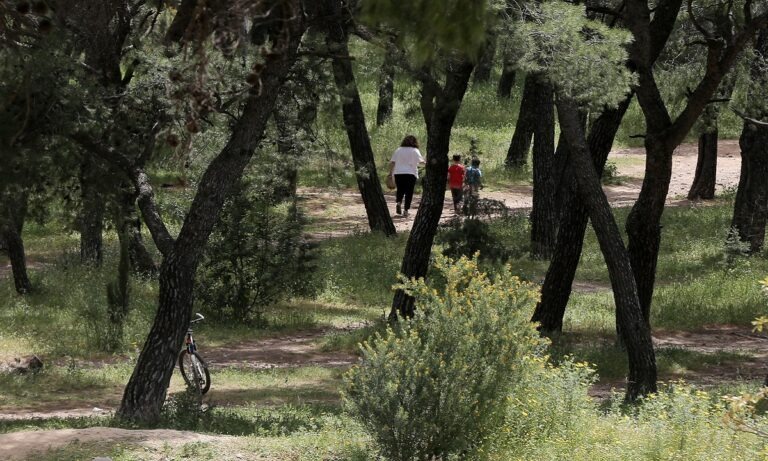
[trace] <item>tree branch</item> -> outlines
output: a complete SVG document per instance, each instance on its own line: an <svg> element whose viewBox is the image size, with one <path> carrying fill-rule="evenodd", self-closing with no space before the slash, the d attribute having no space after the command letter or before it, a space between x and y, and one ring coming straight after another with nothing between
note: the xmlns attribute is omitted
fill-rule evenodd
<svg viewBox="0 0 768 461"><path fill-rule="evenodd" d="M761 127L768 127L768 122L755 119L747 116L747 115L740 111L732 108L731 110L738 116L747 122L755 125Z"/></svg>
<svg viewBox="0 0 768 461"><path fill-rule="evenodd" d="M141 167L137 165L121 153L112 148L99 143L85 133L77 132L69 134L69 138L88 151L115 166L126 174L134 184L138 193L137 202L145 222L159 251L165 256L170 253L174 245L174 240L164 223L158 209L151 184L148 176ZM156 124L152 132L160 125ZM150 137L154 139L154 134Z"/></svg>

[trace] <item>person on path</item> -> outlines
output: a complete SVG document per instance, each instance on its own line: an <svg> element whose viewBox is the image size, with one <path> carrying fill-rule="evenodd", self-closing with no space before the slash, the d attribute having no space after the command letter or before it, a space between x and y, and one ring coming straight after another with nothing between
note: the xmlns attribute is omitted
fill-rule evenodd
<svg viewBox="0 0 768 461"><path fill-rule="evenodd" d="M482 172L479 167L480 165L480 160L476 157L472 157L471 164L466 170L464 180L464 191L466 195L465 206L465 214L472 214L476 213L477 202L479 198L479 190L482 189Z"/></svg>
<svg viewBox="0 0 768 461"><path fill-rule="evenodd" d="M452 157L453 164L448 169L448 186L451 192L452 196L455 214L460 214L460 207L463 197L463 187L465 172L465 168L462 164L460 155L457 154Z"/></svg>
<svg viewBox="0 0 768 461"><path fill-rule="evenodd" d="M400 147L396 149L389 164L389 175L394 177L396 188L396 213L407 218L412 201L415 185L418 178L418 165L426 163L418 148L419 146L416 137L412 135L407 135L403 140ZM403 199L405 202L403 208Z"/></svg>

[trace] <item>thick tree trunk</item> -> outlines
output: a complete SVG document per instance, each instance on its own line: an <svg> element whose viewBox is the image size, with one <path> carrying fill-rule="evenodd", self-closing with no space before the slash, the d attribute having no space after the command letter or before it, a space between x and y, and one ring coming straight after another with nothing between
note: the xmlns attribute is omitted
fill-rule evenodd
<svg viewBox="0 0 768 461"><path fill-rule="evenodd" d="M153 423L158 420L174 367L191 315L194 276L200 257L223 205L231 184L242 175L261 139L268 120L273 110L279 89L296 57L297 50L304 28L299 0L285 1L273 10L274 19L286 29L277 40L287 40L273 47L281 52L269 58L261 74L262 93L250 95L224 149L211 162L201 179L198 189L177 239L172 239L154 207L153 194L144 174L140 171L135 174L140 193L139 203L156 243L164 256L159 277L159 306L149 334L124 393L117 417L127 421Z"/></svg>
<svg viewBox="0 0 768 461"><path fill-rule="evenodd" d="M26 258L22 234L27 207L27 193L20 193L18 194L8 194L12 197L7 197L8 202L3 205L3 214L0 218L0 249L8 255L11 265L15 288L18 294L26 294L32 291L32 285L28 276L26 266Z"/></svg>
<svg viewBox="0 0 768 461"><path fill-rule="evenodd" d="M498 84L497 93L500 98L510 98L515 84L516 74L515 68L513 63L507 60L504 60L502 71Z"/></svg>
<svg viewBox="0 0 768 461"><path fill-rule="evenodd" d="M533 162L533 199L531 215L531 253L534 258L547 259L551 257L556 241L558 220L557 193L559 178L556 165L554 138L555 130L553 90L548 84L540 85L540 90L537 94L534 135L532 164Z"/></svg>
<svg viewBox="0 0 768 461"><path fill-rule="evenodd" d="M763 246L765 235L766 221L768 217L768 163L768 127L757 126L745 120L744 126L740 139L741 155L742 159L741 174L734 206L734 212L732 222L732 227L737 233L740 240L749 244L749 252L753 254L759 252Z"/></svg>
<svg viewBox="0 0 768 461"><path fill-rule="evenodd" d="M717 126L700 134L698 142L698 156L694 180L687 196L688 200L709 200L713 199L715 194L718 143L718 131Z"/></svg>
<svg viewBox="0 0 768 461"><path fill-rule="evenodd" d="M496 54L497 44L497 38L495 34L491 34L487 38L480 55L477 64L474 69L473 84L485 83L489 81L490 79Z"/></svg>
<svg viewBox="0 0 768 461"><path fill-rule="evenodd" d="M85 158L81 166L80 179L81 196L80 229L80 254L82 263L96 266L101 265L103 249L103 242L102 238L105 204L103 193L98 186L101 180L102 173L92 158Z"/></svg>
<svg viewBox="0 0 768 461"><path fill-rule="evenodd" d="M526 164L534 131L536 127L537 115L541 109L537 104L539 94L545 91L540 76L533 74L528 74L525 80L524 89L517 121L512 139L510 144L505 162L506 166L512 168L521 166Z"/></svg>
<svg viewBox="0 0 768 461"><path fill-rule="evenodd" d="M531 321L540 322L540 330L545 333L557 332L562 330L563 319L581 254L584 237L588 221L587 209L575 195L575 182L565 180L561 182L560 193L564 200L561 206L562 212L559 224L556 245L541 291L541 300L537 305ZM593 124L587 141L592 158L593 167L598 175L602 175L606 161L622 119L632 99L631 94L615 109L606 110Z"/></svg>
<svg viewBox="0 0 768 461"><path fill-rule="evenodd" d="M432 246L444 205L446 182L451 131L467 87L473 66L469 61L461 60L447 64L446 85L437 92L434 102L421 101L428 129L427 162L422 198L406 247L400 273L410 278L421 278L427 275ZM414 300L399 289L395 294L390 315L391 320L397 319L399 315L403 317L412 317L414 313ZM434 94L431 90L422 93Z"/></svg>
<svg viewBox="0 0 768 461"><path fill-rule="evenodd" d="M745 120L740 140L742 162L740 179L735 200L732 227L742 242L749 243L749 253L758 253L762 248L765 235L766 220L768 216L768 148L768 127ZM757 99L768 86L768 77L765 73L763 65L768 58L768 30L762 30L755 43L755 55L750 72L752 87L749 95L751 99ZM768 120L768 108L765 101L751 108L750 116L757 120ZM757 95L752 91L757 90Z"/></svg>
<svg viewBox="0 0 768 461"><path fill-rule="evenodd" d="M381 68L381 74L379 77L379 83L378 100L376 122L377 126L382 126L391 118L393 110L394 96L395 64L395 56L392 50L388 50L385 55Z"/></svg>
<svg viewBox="0 0 768 461"><path fill-rule="evenodd" d="M375 232L382 232L389 237L397 234L383 194L365 121L364 113L354 75L351 61L346 58L349 54L347 42L348 36L343 24L333 24L329 27L328 36L328 45L336 57L332 61L332 65L335 82L341 97L343 117L353 159L358 186L366 211L370 229Z"/></svg>
<svg viewBox="0 0 768 461"><path fill-rule="evenodd" d="M633 401L642 396L656 392L657 371L650 329L642 314L628 254L623 242L609 203L602 189L600 178L596 173L588 151L587 145L576 108L567 102L561 101L557 105L560 125L568 140L570 148L568 169L574 176L579 197L585 205L596 232L601 250L604 256L612 286L616 305L617 324L628 353L629 371L625 400Z"/></svg>

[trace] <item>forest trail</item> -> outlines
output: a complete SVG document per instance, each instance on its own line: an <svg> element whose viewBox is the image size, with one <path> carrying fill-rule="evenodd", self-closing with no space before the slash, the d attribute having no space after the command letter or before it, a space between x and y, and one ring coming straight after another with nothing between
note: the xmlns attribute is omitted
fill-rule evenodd
<svg viewBox="0 0 768 461"><path fill-rule="evenodd" d="M46 430L30 432L16 432L5 434L0 434L0 459L9 461L31 459L37 455L53 449L61 448L71 443L100 445L106 447L118 442L122 443L126 442L142 446L151 451L162 448L166 445L175 446L193 442L225 441L232 437L224 436L214 436L192 432L162 429L154 430L133 430L104 427L93 427L84 429L68 429Z"/></svg>
<svg viewBox="0 0 768 461"><path fill-rule="evenodd" d="M312 236L320 239L346 235L358 231L368 231L365 208L356 189L333 191L310 188L301 188L299 193L312 224ZM628 148L612 151L608 160L616 165L621 184L603 186L609 201L614 207L632 206L639 195L644 175L645 161L645 148ZM668 206L683 206L692 203L685 198L694 179L698 148L696 144L683 144L675 150L673 158L673 172L667 202ZM718 143L717 192L736 187L739 181L741 164L738 140L725 140ZM486 188L480 197L501 201L513 211L528 210L532 205L532 185L514 185L496 189ZM414 208L408 218L394 215L395 201L394 191L384 191L397 231L405 231L411 228L417 210L420 197L414 196ZM450 220L454 215L449 195L445 202L442 221Z"/></svg>

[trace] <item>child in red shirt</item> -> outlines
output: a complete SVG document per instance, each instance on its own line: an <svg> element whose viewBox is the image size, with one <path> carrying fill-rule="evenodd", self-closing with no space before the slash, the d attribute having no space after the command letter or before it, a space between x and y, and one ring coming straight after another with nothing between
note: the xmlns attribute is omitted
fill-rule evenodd
<svg viewBox="0 0 768 461"><path fill-rule="evenodd" d="M465 172L465 168L461 163L461 156L457 154L452 156L453 164L448 169L448 185L451 191L454 207L455 214L460 214L460 204L463 198L463 187Z"/></svg>

